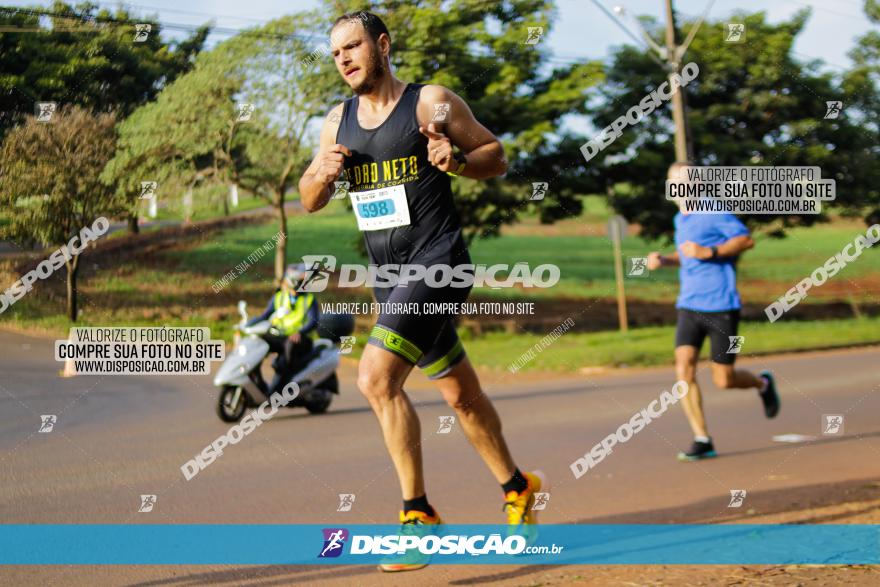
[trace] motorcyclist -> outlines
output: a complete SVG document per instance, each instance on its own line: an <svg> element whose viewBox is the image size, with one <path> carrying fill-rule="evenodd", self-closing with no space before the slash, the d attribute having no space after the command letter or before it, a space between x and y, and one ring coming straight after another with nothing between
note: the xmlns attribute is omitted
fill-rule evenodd
<svg viewBox="0 0 880 587"><path fill-rule="evenodd" d="M317 328L320 310L314 294L306 292L297 292L306 276L306 268L303 263L287 265L279 288L272 297L265 311L248 322L248 326L267 319L279 334L266 334L263 338L270 344L270 352L278 353L278 358L273 364L276 374L269 389L270 394L278 391L292 374L291 368L295 363L296 357L306 354L312 350L313 344L309 334Z"/></svg>

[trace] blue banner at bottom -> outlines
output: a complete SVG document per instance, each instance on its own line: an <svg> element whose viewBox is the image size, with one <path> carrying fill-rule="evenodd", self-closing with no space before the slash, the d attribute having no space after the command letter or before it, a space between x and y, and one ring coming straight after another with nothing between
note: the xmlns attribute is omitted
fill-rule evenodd
<svg viewBox="0 0 880 587"><path fill-rule="evenodd" d="M360 564L429 562L433 564L880 564L880 525L786 525L742 524L718 525L543 525L519 532L502 525L446 525L438 527L404 527L393 525L80 525L5 525L0 525L0 564L11 565L55 564L90 565L209 564Z"/></svg>

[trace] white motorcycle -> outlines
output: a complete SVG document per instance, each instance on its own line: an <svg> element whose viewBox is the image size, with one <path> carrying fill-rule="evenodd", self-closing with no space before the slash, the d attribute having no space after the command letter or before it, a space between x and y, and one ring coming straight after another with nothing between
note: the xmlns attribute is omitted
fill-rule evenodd
<svg viewBox="0 0 880 587"><path fill-rule="evenodd" d="M261 374L261 364L270 351L270 344L263 338L267 335L281 335L267 319L248 326L247 303L239 300L238 309L242 319L236 328L233 348L214 377L214 385L220 388L216 409L219 417L226 422L237 422L242 418L247 408L259 406L269 395L269 388ZM332 403L333 394L339 393L336 371L340 361L338 344L341 337L350 335L354 328L354 318L348 314L322 314L316 331L321 338L314 341L312 351L294 359L294 365L288 367L288 371L294 373L279 388L292 382L298 384L300 393L286 408L304 407L312 414L324 413ZM257 391L257 395L249 388L248 383L252 383Z"/></svg>

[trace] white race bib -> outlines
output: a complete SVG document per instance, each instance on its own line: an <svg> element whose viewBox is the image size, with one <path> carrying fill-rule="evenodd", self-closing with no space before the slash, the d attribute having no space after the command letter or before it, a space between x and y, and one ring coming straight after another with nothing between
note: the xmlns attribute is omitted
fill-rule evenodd
<svg viewBox="0 0 880 587"><path fill-rule="evenodd" d="M391 187L358 192L349 192L352 204L357 220L359 230L364 231L378 230L411 224L405 187L403 184Z"/></svg>

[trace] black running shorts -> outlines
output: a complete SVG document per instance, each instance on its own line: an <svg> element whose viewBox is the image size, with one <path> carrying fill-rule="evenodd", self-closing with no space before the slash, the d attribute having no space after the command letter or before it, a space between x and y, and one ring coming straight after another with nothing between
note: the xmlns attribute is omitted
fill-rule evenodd
<svg viewBox="0 0 880 587"><path fill-rule="evenodd" d="M678 309L678 315L676 333L676 347L683 346L693 346L700 350L707 335L710 339L711 360L717 364L731 365L735 363L736 353L727 351L737 348L730 337L737 337L740 310L717 312L702 312L683 309Z"/></svg>
<svg viewBox="0 0 880 587"><path fill-rule="evenodd" d="M422 369L429 378L436 379L444 376L465 357L465 352L456 331L453 312L425 312L426 306L439 306L446 304L462 304L467 300L471 287L433 286L424 280L390 288L375 287L374 292L377 302L384 305L376 324L370 334L369 343L394 353ZM448 253L421 259L411 263L430 267L434 265L446 265L454 267L461 264L470 264L471 260L466 250L458 249L454 254Z"/></svg>

